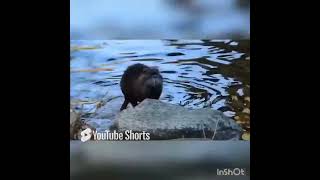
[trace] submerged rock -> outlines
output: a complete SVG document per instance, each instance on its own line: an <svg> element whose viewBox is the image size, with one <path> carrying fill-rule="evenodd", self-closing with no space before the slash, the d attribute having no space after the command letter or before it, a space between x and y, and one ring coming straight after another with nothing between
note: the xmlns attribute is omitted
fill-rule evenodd
<svg viewBox="0 0 320 180"><path fill-rule="evenodd" d="M225 116L222 112L208 108L198 109L188 109L181 106L167 103L152 99L146 99L134 108L128 108L119 114L116 119L116 123L114 128L120 132L124 132L126 130L131 130L135 132L140 132L144 131L150 133L151 140L160 139L194 138L208 138L216 140L239 140L242 133L241 127L232 119Z"/></svg>

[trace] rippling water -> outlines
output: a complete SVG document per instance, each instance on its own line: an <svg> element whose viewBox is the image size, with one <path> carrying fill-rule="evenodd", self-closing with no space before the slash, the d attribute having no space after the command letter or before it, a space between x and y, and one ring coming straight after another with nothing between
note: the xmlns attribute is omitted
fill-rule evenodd
<svg viewBox="0 0 320 180"><path fill-rule="evenodd" d="M123 96L119 84L122 75L125 69L130 65L137 63L141 63L151 66L157 66L164 78L164 88L160 100L171 103L194 109L207 107L223 111L227 116L235 118L244 128L246 131L250 131L250 105L250 40L237 41L229 40L116 40L94 41L81 41L75 40L71 42L71 99L86 101L98 100L103 98L107 95L112 97Z"/></svg>

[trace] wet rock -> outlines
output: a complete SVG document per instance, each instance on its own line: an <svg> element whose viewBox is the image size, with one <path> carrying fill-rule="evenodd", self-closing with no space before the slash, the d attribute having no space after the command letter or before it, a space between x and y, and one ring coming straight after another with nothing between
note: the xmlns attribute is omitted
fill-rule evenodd
<svg viewBox="0 0 320 180"><path fill-rule="evenodd" d="M85 123L96 129L97 132L104 132L109 129L112 124L112 120L108 119L99 119L91 118L87 118L85 121Z"/></svg>
<svg viewBox="0 0 320 180"><path fill-rule="evenodd" d="M88 128L95 130L95 128L88 124L84 123L81 119L81 115L72 109L70 109L70 139L73 140L78 140L82 137L81 136L80 132Z"/></svg>
<svg viewBox="0 0 320 180"><path fill-rule="evenodd" d="M120 108L124 100L124 97L120 96L122 97L113 97L115 98L105 100L104 105L98 108L95 113L90 116L90 118L97 119L115 119L116 115L120 112Z"/></svg>
<svg viewBox="0 0 320 180"><path fill-rule="evenodd" d="M80 117L80 115L71 109L70 110L70 139L76 139L75 137L79 129L81 128L82 124Z"/></svg>
<svg viewBox="0 0 320 180"><path fill-rule="evenodd" d="M124 97L120 96L116 97L109 97L105 99L101 100L101 104L103 105L95 108L90 109L94 109L94 113L88 114L85 117L83 114L84 123L94 128L98 132L104 132L109 129L114 124L114 120L117 115L119 114L120 110L119 110L124 100Z"/></svg>
<svg viewBox="0 0 320 180"><path fill-rule="evenodd" d="M135 132L143 132L141 131L149 132L151 136L151 140L160 139L194 138L208 138L216 140L240 140L242 129L234 120L227 117L221 112L219 111L207 108L199 109L188 109L181 106L167 103L152 99L146 99L134 108L129 108L120 113L116 120L115 128L120 132L124 132L126 130L131 130Z"/></svg>

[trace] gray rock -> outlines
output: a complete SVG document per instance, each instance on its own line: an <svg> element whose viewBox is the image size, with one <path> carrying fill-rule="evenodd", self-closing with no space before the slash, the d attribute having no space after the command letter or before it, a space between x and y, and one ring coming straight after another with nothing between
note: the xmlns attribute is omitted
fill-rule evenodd
<svg viewBox="0 0 320 180"><path fill-rule="evenodd" d="M120 108L124 100L124 97L114 97L114 98L106 100L104 103L104 104L102 107L98 108L96 112L90 116L90 118L99 119L114 119L116 115L120 112Z"/></svg>
<svg viewBox="0 0 320 180"><path fill-rule="evenodd" d="M75 110L70 109L70 139L75 139L75 137L80 128L81 128L82 124L80 117L80 115L74 111Z"/></svg>
<svg viewBox="0 0 320 180"><path fill-rule="evenodd" d="M88 124L81 120L81 115L74 110L72 109L70 109L70 140L77 140L81 138L81 131L87 128L89 128L93 130L97 130L94 127Z"/></svg>
<svg viewBox="0 0 320 180"><path fill-rule="evenodd" d="M119 132L123 132L126 130L131 130L135 132L140 132L144 131L150 133L151 137L151 140L162 139L193 138L208 138L216 140L239 140L243 129L233 120L225 116L222 112L208 108L198 109L188 109L181 106L167 103L151 99L146 99L134 108L128 108L121 112L117 117L115 127Z"/></svg>
<svg viewBox="0 0 320 180"><path fill-rule="evenodd" d="M93 127L98 131L96 132L105 132L105 130L108 130L114 123L115 118L120 112L120 108L124 100L124 97L120 97L122 96L118 97L114 97L103 100L103 106L97 108L95 112L89 115L89 117L85 118L85 123Z"/></svg>
<svg viewBox="0 0 320 180"><path fill-rule="evenodd" d="M104 132L109 129L112 124L113 124L111 120L107 119L99 119L91 118L87 118L85 121L85 123L96 129L97 132Z"/></svg>

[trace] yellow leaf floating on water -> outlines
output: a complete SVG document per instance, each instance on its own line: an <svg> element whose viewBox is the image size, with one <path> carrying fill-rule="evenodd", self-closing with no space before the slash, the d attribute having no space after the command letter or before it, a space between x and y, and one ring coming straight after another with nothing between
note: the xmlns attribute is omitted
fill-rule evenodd
<svg viewBox="0 0 320 180"><path fill-rule="evenodd" d="M114 69L110 68L99 68L95 69L85 69L75 70L71 70L71 72L94 72L107 71L111 71Z"/></svg>
<svg viewBox="0 0 320 180"><path fill-rule="evenodd" d="M101 47L95 46L74 46L70 48L71 51L75 51L86 50L94 50L99 48Z"/></svg>
<svg viewBox="0 0 320 180"><path fill-rule="evenodd" d="M241 125L245 125L247 123L243 121L237 121L237 123Z"/></svg>
<svg viewBox="0 0 320 180"><path fill-rule="evenodd" d="M242 112L245 113L250 114L250 109L248 108L244 108Z"/></svg>
<svg viewBox="0 0 320 180"><path fill-rule="evenodd" d="M250 133L246 132L244 134L243 132L242 139L248 141L250 140Z"/></svg>

